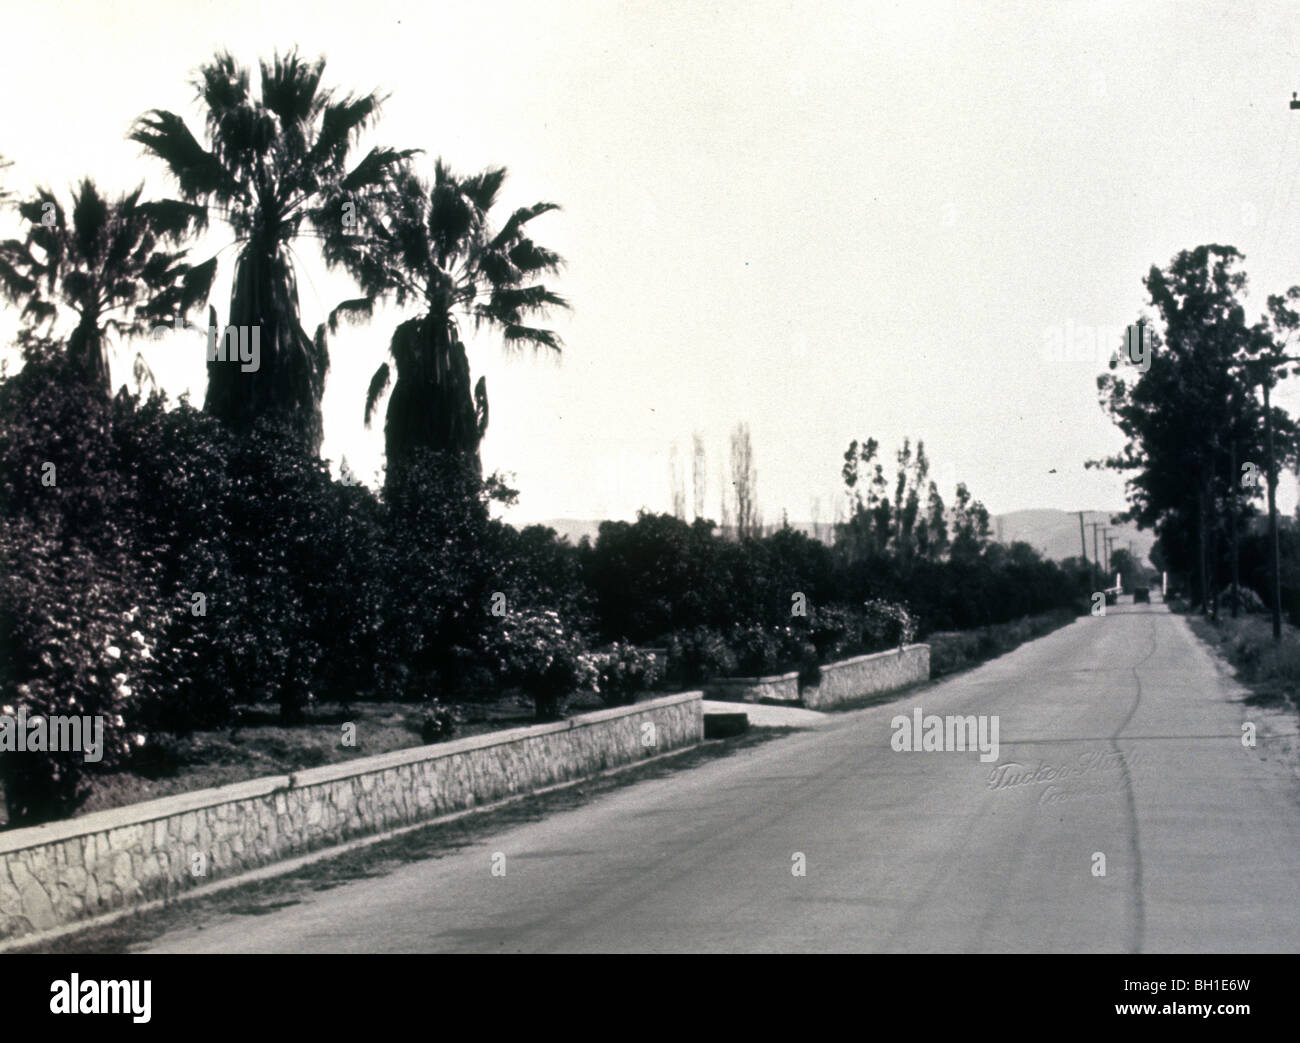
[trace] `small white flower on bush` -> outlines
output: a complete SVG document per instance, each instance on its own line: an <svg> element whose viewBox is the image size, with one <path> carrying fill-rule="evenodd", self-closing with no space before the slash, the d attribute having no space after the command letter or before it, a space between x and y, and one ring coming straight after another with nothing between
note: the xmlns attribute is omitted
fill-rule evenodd
<svg viewBox="0 0 1300 1043"><path fill-rule="evenodd" d="M590 673L584 657L585 647L580 635L566 627L554 610L524 610L511 612L504 620L497 639L499 647L498 654L503 676L532 695L565 696L583 686Z"/></svg>
<svg viewBox="0 0 1300 1043"><path fill-rule="evenodd" d="M660 680L662 672L655 656L628 643L614 642L604 652L593 654L592 665L597 671L597 681L592 690L598 692L606 702L613 706L631 703L639 692L652 686Z"/></svg>
<svg viewBox="0 0 1300 1043"><path fill-rule="evenodd" d="M916 634L916 624L911 614L905 606L882 599L869 599L863 606L868 628L876 637L884 637L887 633L892 637L896 636L899 647L913 642Z"/></svg>

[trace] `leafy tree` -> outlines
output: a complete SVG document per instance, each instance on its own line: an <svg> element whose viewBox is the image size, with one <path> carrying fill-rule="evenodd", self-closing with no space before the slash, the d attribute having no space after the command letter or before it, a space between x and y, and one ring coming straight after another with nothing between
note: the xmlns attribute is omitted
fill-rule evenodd
<svg viewBox="0 0 1300 1043"><path fill-rule="evenodd" d="M905 438L903 447L897 454L898 467L896 481L894 502L896 506L893 542L897 553L905 560L910 559L916 551L918 518L920 520L920 494L928 476L929 465L925 454L923 442L918 441L914 458L909 439Z"/></svg>
<svg viewBox="0 0 1300 1043"><path fill-rule="evenodd" d="M159 562L140 543L129 501L129 485L117 469L113 445L117 404L97 395L86 395L80 368L59 345L37 341L27 344L21 371L0 381L0 651L0 714L102 716L104 724L103 760L87 762L82 752L0 754L0 770L10 822L31 824L71 813L87 795L91 773L118 767L132 747L132 707L148 692L149 647L158 644L162 609Z"/></svg>
<svg viewBox="0 0 1300 1043"><path fill-rule="evenodd" d="M237 362L209 359L206 410L244 433L263 415L281 414L314 455L322 440L321 401L329 362L323 323L313 340L303 328L291 251L305 219L319 236L336 233L344 219L364 221L396 169L411 153L375 146L357 164L349 166L354 145L378 115L382 99L377 93L339 95L321 84L325 61L306 62L294 51L260 64L260 83L254 93L248 71L223 52L200 69L195 85L203 109L209 145L201 145L180 115L154 109L140 118L129 136L166 164L185 198L200 205L203 227L211 207L229 224L237 245L228 319L230 325L260 331L260 365L246 372Z"/></svg>
<svg viewBox="0 0 1300 1043"><path fill-rule="evenodd" d="M732 430L730 442L731 481L736 511L736 536L739 541L759 534L758 529L758 507L756 499L756 488L757 478L750 430L747 423L741 422Z"/></svg>
<svg viewBox="0 0 1300 1043"><path fill-rule="evenodd" d="M846 549L851 558L860 560L884 553L887 547L892 527L893 509L884 492L887 487L882 464L876 460L879 445L874 438L860 444L854 439L844 454L841 472L849 505L848 518L839 528L837 539ZM860 470L863 466L875 469L864 476Z"/></svg>
<svg viewBox="0 0 1300 1043"><path fill-rule="evenodd" d="M1087 465L1126 472L1129 509L1119 518L1156 531L1170 568L1195 573L1197 597L1207 609L1216 586L1212 563L1225 520L1233 510L1249 513L1259 488L1241 484L1241 473L1232 471L1232 462L1253 463L1262 476L1265 457L1263 411L1251 389L1257 379L1276 380L1270 368L1248 379L1240 363L1277 352L1275 336L1265 324L1247 325L1240 297L1246 290L1246 275L1236 268L1243 255L1230 246L1206 245L1180 252L1165 270L1152 266L1145 282L1161 328L1143 320L1152 337L1147 369L1141 373L1130 356L1118 356L1110 372L1097 378L1101 407L1129 440L1120 454ZM1275 407L1273 419L1279 463L1295 459L1298 431L1291 419Z"/></svg>
<svg viewBox="0 0 1300 1043"><path fill-rule="evenodd" d="M990 534L989 523L989 513L982 503L973 499L965 483L958 483L952 512L953 518L953 531L951 549L953 557L969 557L978 553L988 542Z"/></svg>
<svg viewBox="0 0 1300 1043"><path fill-rule="evenodd" d="M478 463L478 447L489 421L485 378L471 389L469 364L461 333L460 320L499 330L508 350L528 346L559 354L563 343L554 331L529 324L555 307L568 308L567 301L537 279L558 272L563 262L558 254L533 242L527 226L536 218L559 208L547 201L516 209L496 231L489 220L506 177L505 168L492 168L471 176L457 176L439 159L431 184L405 169L381 207L356 233L334 227L323 242L326 259L346 267L359 282L363 297L342 303L330 316L331 329L343 318L354 320L370 316L379 299L391 298L399 306L415 304L421 313L396 327L390 345L391 364L383 362L372 378L366 397L365 418L368 425L380 397L393 382L385 423L388 474L407 465L419 450L458 453ZM326 197L325 213L342 203L344 192Z"/></svg>
<svg viewBox="0 0 1300 1043"><path fill-rule="evenodd" d="M928 491L925 514L917 526L917 550L925 557L931 560L940 560L949 549L949 539L945 505L935 482L930 481Z"/></svg>
<svg viewBox="0 0 1300 1043"><path fill-rule="evenodd" d="M499 542L493 539L489 508L491 500L512 503L515 495L494 477L484 480L472 462L460 454L422 450L415 452L407 466L389 472L384 491L384 549L388 598L383 624L392 662L396 663L398 693L414 697L452 693L465 686L475 665L487 661L491 637L499 628L499 617L492 616L493 594L505 592L509 610L512 590L502 562L497 557Z"/></svg>
<svg viewBox="0 0 1300 1043"><path fill-rule="evenodd" d="M1120 573L1122 586L1130 592L1134 587L1141 585L1145 577L1144 572L1139 563L1129 551L1123 548L1117 548L1112 551L1110 561L1111 573Z"/></svg>
<svg viewBox="0 0 1300 1043"><path fill-rule="evenodd" d="M705 516L705 503L707 487L706 456L703 436L698 432L692 432L692 468L693 520L702 520Z"/></svg>
<svg viewBox="0 0 1300 1043"><path fill-rule="evenodd" d="M81 378L107 397L111 393L108 332L124 337L140 335L151 325L181 317L208 296L213 273L213 265L190 266L178 245L200 216L196 208L176 201L142 202L142 187L114 199L104 197L90 178L84 178L73 192L70 211L45 187L15 207L28 228L25 239L0 242L0 293L17 306L29 328L53 327L62 305L78 317L65 346ZM144 361L137 355L137 373Z"/></svg>

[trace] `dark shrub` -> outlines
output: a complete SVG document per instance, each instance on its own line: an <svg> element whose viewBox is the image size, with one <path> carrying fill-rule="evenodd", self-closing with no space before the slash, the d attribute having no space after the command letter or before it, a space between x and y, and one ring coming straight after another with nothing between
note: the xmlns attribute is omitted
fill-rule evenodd
<svg viewBox="0 0 1300 1043"><path fill-rule="evenodd" d="M456 722L452 711L435 699L429 702L424 711L421 726L421 733L423 741L427 744L431 744L448 740L455 734Z"/></svg>
<svg viewBox="0 0 1300 1043"><path fill-rule="evenodd" d="M710 627L697 627L673 635L668 644L669 674L684 686L698 685L716 677L735 676L737 671L737 660L721 633Z"/></svg>
<svg viewBox="0 0 1300 1043"><path fill-rule="evenodd" d="M776 635L760 624L735 627L728 636L728 643L735 656L737 670L740 676L753 677L769 675L778 671L782 665L780 643Z"/></svg>
<svg viewBox="0 0 1300 1043"><path fill-rule="evenodd" d="M629 644L615 642L608 648L590 657L597 670L598 693L608 706L631 705L640 692L653 687L660 680L662 669L654 655Z"/></svg>
<svg viewBox="0 0 1300 1043"><path fill-rule="evenodd" d="M862 605L862 643L866 652L884 651L900 647L913 641L916 633L915 623L905 606L873 598Z"/></svg>
<svg viewBox="0 0 1300 1043"><path fill-rule="evenodd" d="M594 666L585 654L585 646L579 634L565 625L556 611L510 612L502 619L493 640L499 656L501 677L508 683L516 685L534 699L537 719L550 720L562 716L563 700L581 687L598 684Z"/></svg>

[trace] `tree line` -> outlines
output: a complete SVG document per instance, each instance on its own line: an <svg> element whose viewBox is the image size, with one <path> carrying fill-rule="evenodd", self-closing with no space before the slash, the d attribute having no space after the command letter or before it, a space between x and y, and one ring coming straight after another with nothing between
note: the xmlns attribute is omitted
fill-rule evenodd
<svg viewBox="0 0 1300 1043"><path fill-rule="evenodd" d="M230 724L239 707L271 700L287 724L305 720L314 702L494 698L509 685L534 696L539 717L562 712L563 695L584 684L624 700L652 675L636 645L667 648L668 684L693 684L719 674L798 668L808 677L832 658L895 646L935 629L970 627L1085 601L1085 571L1044 561L1027 546L990 543L987 512L961 485L949 510L928 478L923 446L904 444L891 490L871 440L851 445L841 472L851 513L829 546L785 527L760 537L754 462L746 428L731 441L732 465L748 482L724 524L644 513L634 522L603 522L597 539L574 546L543 527L514 528L492 517L491 507L518 497L498 475L483 475L478 449L489 420L486 385L472 380L460 324L495 328L506 347L560 351L560 338L536 321L567 302L542 280L559 272L562 259L530 238L529 223L557 207L544 201L491 223L505 170L459 177L438 161L424 179L415 150L377 146L356 157L357 140L379 115L381 96L341 94L322 85L323 64L289 54L261 64L258 84L226 54L203 67L195 83L205 125L198 136L174 112L147 112L130 135L171 172L180 198L150 201L138 190L110 198L86 177L66 204L47 188L14 202L26 235L0 244L0 288L20 310L23 368L0 379L0 713L101 715L106 723L104 759L88 766L76 752L0 756L9 821L26 824L70 813L87 794L88 771L114 772L147 755L159 736ZM191 258L192 240L216 220L232 233L235 250L227 326L260 329L260 365L209 359L203 409L167 399L136 358L137 389L111 392L109 360L113 343L183 317L208 301L218 260ZM342 321L367 321L382 300L411 308L360 403L368 420L391 384L385 427L387 465L381 490L334 478L319 456L329 337ZM292 246L310 235L359 288L308 335L300 314Z"/></svg>
<svg viewBox="0 0 1300 1043"><path fill-rule="evenodd" d="M1262 316L1253 322L1247 319L1244 298L1248 287L1241 253L1232 246L1209 244L1182 251L1164 269L1153 265L1144 280L1153 312L1137 319L1152 347L1142 366L1120 345L1107 372L1096 379L1101 407L1127 438L1121 452L1087 464L1125 473L1128 509L1118 520L1131 521L1158 534L1152 562L1164 570L1190 577L1190 596L1205 612L1217 612L1220 597L1235 575L1267 598L1269 566L1259 567L1261 537L1256 521L1270 481L1300 460L1300 429L1285 410L1271 404L1267 414L1256 389L1273 389L1290 367L1288 354L1300 325L1300 286L1268 297ZM1270 477L1268 431L1271 426L1275 469ZM1289 595L1300 596L1300 583L1292 582ZM1294 575L1295 561L1284 567L1284 575Z"/></svg>

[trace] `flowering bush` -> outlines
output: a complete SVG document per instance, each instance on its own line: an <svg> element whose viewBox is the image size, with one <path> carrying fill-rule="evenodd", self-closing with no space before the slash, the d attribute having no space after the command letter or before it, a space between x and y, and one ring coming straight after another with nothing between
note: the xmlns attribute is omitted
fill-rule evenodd
<svg viewBox="0 0 1300 1043"><path fill-rule="evenodd" d="M534 699L538 720L553 719L561 715L563 699L579 688L598 684L595 665L585 651L584 642L578 633L567 628L555 610L538 611L512 611L504 617L495 639L500 673L505 683L517 685Z"/></svg>
<svg viewBox="0 0 1300 1043"><path fill-rule="evenodd" d="M150 578L123 564L92 553L75 542L66 547L26 523L0 520L0 649L0 714L12 718L22 711L27 718L66 716L101 718L103 746L95 760L86 760L86 750L0 752L0 772L10 824L33 824L68 815L80 805L89 791L91 773L116 770L144 740L136 725L136 707L143 691L148 689L157 612L150 600Z"/></svg>
<svg viewBox="0 0 1300 1043"><path fill-rule="evenodd" d="M916 631L915 621L905 606L880 599L872 599L865 602L862 609L863 620L862 637L865 652L883 651L910 643L915 639Z"/></svg>
<svg viewBox="0 0 1300 1043"><path fill-rule="evenodd" d="M450 739L454 734L456 726L455 717L451 710L435 698L426 702L421 729L422 739L427 745Z"/></svg>
<svg viewBox="0 0 1300 1043"><path fill-rule="evenodd" d="M758 623L734 627L731 631L728 643L736 658L736 668L741 676L755 677L776 673L781 665L780 644L775 634Z"/></svg>
<svg viewBox="0 0 1300 1043"><path fill-rule="evenodd" d="M712 628L702 626L675 633L668 642L669 673L683 685L695 685L719 676L735 675L737 668L737 659L721 633Z"/></svg>
<svg viewBox="0 0 1300 1043"><path fill-rule="evenodd" d="M597 674L597 691L606 704L611 706L628 705L634 702L639 692L651 687L661 679L663 671L655 656L630 644L615 642L606 651L592 654L591 659Z"/></svg>
<svg viewBox="0 0 1300 1043"><path fill-rule="evenodd" d="M819 679L818 653L805 628L788 625L768 627L755 624L737 627L731 631L729 644L735 655L739 675L753 677L780 674L794 670L801 671L801 684L815 684Z"/></svg>
<svg viewBox="0 0 1300 1043"><path fill-rule="evenodd" d="M807 631L808 639L814 647L818 661L827 663L847 657L857 651L860 642L861 621L853 611L839 606L818 606L810 610Z"/></svg>

